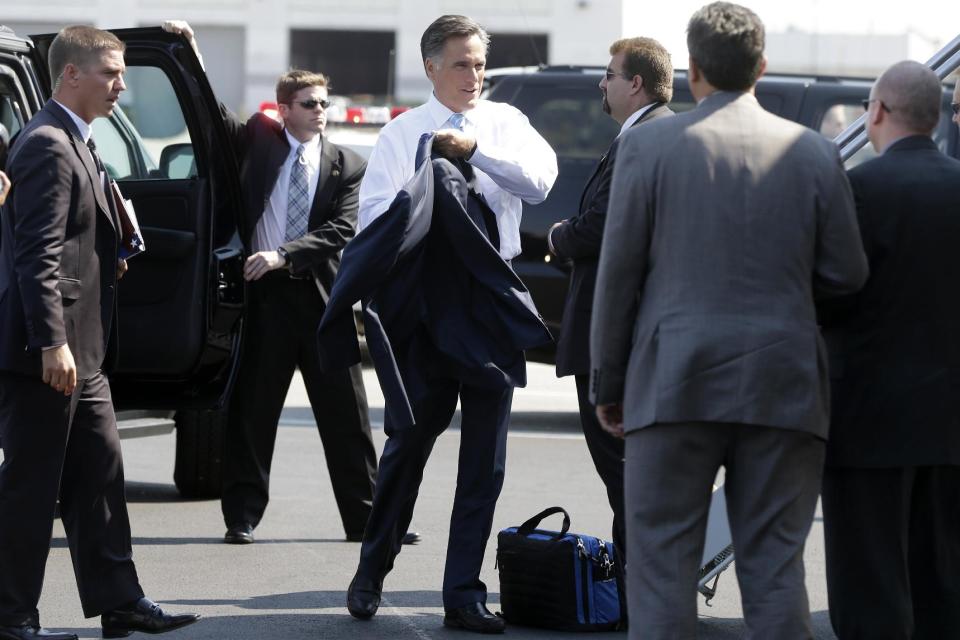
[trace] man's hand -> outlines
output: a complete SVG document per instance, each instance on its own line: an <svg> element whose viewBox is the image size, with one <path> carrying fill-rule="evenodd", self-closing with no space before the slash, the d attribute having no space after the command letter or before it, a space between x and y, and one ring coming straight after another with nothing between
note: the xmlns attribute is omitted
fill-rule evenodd
<svg viewBox="0 0 960 640"><path fill-rule="evenodd" d="M624 437L623 422L623 403L610 404L598 405L596 408L596 415L603 429L612 436L622 439Z"/></svg>
<svg viewBox="0 0 960 640"><path fill-rule="evenodd" d="M4 172L0 170L0 205L3 205L9 192L11 184L10 180Z"/></svg>
<svg viewBox="0 0 960 640"><path fill-rule="evenodd" d="M261 251L248 257L245 263L244 270L244 280L251 281L257 280L270 271L285 267L287 261L276 251Z"/></svg>
<svg viewBox="0 0 960 640"><path fill-rule="evenodd" d="M162 28L168 32L182 35L189 42L203 67L203 59L200 53L193 29L185 20L167 20L162 23Z"/></svg>
<svg viewBox="0 0 960 640"><path fill-rule="evenodd" d="M128 265L125 259L121 258L118 258L117 271L117 280L120 280L128 270Z"/></svg>
<svg viewBox="0 0 960 640"><path fill-rule="evenodd" d="M449 159L465 158L471 155L476 145L476 138L456 129L443 129L436 132L433 146L433 150Z"/></svg>
<svg viewBox="0 0 960 640"><path fill-rule="evenodd" d="M58 392L63 392L65 396L70 396L76 387L77 377L76 365L68 345L64 345L43 351L42 356L43 382L49 385Z"/></svg>

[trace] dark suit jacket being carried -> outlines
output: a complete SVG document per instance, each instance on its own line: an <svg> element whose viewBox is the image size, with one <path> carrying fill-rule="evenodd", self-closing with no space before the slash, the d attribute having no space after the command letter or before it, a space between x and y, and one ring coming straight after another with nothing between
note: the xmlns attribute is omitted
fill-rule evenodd
<svg viewBox="0 0 960 640"><path fill-rule="evenodd" d="M524 285L488 239L484 217L485 201L469 188L469 165L457 166L440 157L431 157L432 136L425 135L420 143L415 174L394 199L388 210L357 235L344 251L343 263L318 332L321 367L327 372L353 365L361 360L352 315L353 303L363 300L367 344L385 397L385 409L391 428L406 428L416 422L412 407L425 395L433 378L452 378L488 389L526 385L524 350L549 343L552 339Z"/></svg>
<svg viewBox="0 0 960 640"><path fill-rule="evenodd" d="M601 159L583 191L578 214L552 232L551 241L559 258L573 260L573 269L564 308L562 324L557 346L556 367L558 376L590 374L589 335L598 262L612 179L620 137L618 136ZM654 103L628 130L641 124L674 115L665 103Z"/></svg>
<svg viewBox="0 0 960 640"><path fill-rule="evenodd" d="M0 251L0 370L38 376L42 374L41 354L44 347L68 344L76 363L78 379L87 379L103 367L108 353L116 353L116 276L119 239L114 214L108 202L92 157L66 110L50 100L19 133L11 150L7 167L13 185L2 215Z"/></svg>
<svg viewBox="0 0 960 640"><path fill-rule="evenodd" d="M854 193L861 232L872 275L861 292L820 308L830 360L832 398L831 431L827 454L828 466L866 468L960 464L960 263L960 163L942 154L928 136L913 136L894 142L882 155L851 170L849 176Z"/></svg>
<svg viewBox="0 0 960 640"><path fill-rule="evenodd" d="M291 271L298 275L312 274L323 299L327 301L340 261L340 252L356 231L359 188L366 165L365 161L353 151L338 146L323 138L318 186L310 210L307 235L280 245L288 253ZM255 114L244 124L225 108L221 107L225 123L231 135L240 164L240 176L243 189L243 209L239 222L244 243L248 250L252 245L255 230L277 181L282 166L290 152L290 146L282 125L264 114Z"/></svg>

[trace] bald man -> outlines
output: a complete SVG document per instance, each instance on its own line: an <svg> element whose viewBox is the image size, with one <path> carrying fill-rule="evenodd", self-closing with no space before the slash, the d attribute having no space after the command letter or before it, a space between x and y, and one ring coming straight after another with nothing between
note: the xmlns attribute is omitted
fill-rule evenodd
<svg viewBox="0 0 960 640"><path fill-rule="evenodd" d="M820 309L830 360L832 396L831 427L822 492L830 617L838 638L935 639L960 638L960 508L960 298L955 294L960 272L960 162L941 154L930 136L939 122L942 86L934 72L919 63L908 61L892 65L877 81L866 104L868 137L880 156L849 171L871 276L861 292Z"/></svg>

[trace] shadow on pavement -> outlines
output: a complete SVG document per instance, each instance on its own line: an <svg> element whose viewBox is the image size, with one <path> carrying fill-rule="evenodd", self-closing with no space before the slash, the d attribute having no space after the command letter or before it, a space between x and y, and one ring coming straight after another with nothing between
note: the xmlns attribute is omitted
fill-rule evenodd
<svg viewBox="0 0 960 640"><path fill-rule="evenodd" d="M191 545L214 545L225 546L221 536L207 538L189 537L135 537L131 539L134 546L168 546ZM261 538L257 537L255 545L290 544L311 544L316 543L353 544L342 538L329 539L325 538L301 539L290 538L278 539ZM62 537L54 537L51 542L51 548L67 548L68 544L66 539Z"/></svg>
<svg viewBox="0 0 960 640"><path fill-rule="evenodd" d="M580 420L578 411L523 411L514 410L511 414L510 430L514 432L547 432L551 431L574 432L580 432ZM307 428L315 428L315 419L310 407L296 406L284 408L280 420L280 427ZM369 411L371 426L375 429L383 429L384 409L372 407ZM460 425L460 411L457 410L449 428L453 430L458 430Z"/></svg>

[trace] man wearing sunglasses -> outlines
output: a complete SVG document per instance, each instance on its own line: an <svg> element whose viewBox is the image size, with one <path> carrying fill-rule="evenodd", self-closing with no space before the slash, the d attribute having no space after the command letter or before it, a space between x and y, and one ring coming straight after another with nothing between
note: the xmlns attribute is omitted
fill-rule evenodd
<svg viewBox="0 0 960 640"><path fill-rule="evenodd" d="M879 77L866 101L868 137L879 156L849 171L870 276L861 292L819 308L831 365L831 425L822 490L828 596L831 622L838 638L960 638L960 596L953 579L960 567L960 429L960 404L955 388L960 375L960 351L956 348L960 306L955 290L960 268L956 247L960 242L960 163L940 152L931 136L941 117L942 84L935 73L920 63L909 61L894 64Z"/></svg>
<svg viewBox="0 0 960 640"><path fill-rule="evenodd" d="M623 471L624 442L605 432L596 417L595 407L589 402L589 378L590 370L589 331L599 255L618 143L623 133L635 126L674 115L667 106L673 94L673 69L669 52L656 40L649 38L628 38L615 41L609 48L611 59L599 84L603 110L622 127L607 152L601 158L582 195L578 214L553 225L548 234L549 251L560 258L571 260L573 265L558 343L556 371L558 376L575 376L582 428L594 464L606 488L609 502L614 514L612 536L617 556L617 567L622 568L625 558ZM622 574L618 582L623 598Z"/></svg>
<svg viewBox="0 0 960 640"><path fill-rule="evenodd" d="M324 375L319 369L315 334L340 262L339 253L355 233L359 187L366 162L352 151L338 147L323 137L328 101L328 79L322 74L293 69L277 79L276 94L280 123L258 112L244 124L223 107L224 120L239 158L244 202L240 220L241 233L249 255L243 271L248 284L243 348L236 385L230 400L224 458L222 509L227 528L224 543L249 544L267 506L269 477L278 424L294 369L300 369L321 438L335 497L348 541L361 541L372 503L376 462L360 365ZM165 30L183 35L200 55L193 32L185 21L167 21ZM405 541L414 543L419 537L412 533Z"/></svg>

